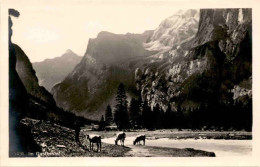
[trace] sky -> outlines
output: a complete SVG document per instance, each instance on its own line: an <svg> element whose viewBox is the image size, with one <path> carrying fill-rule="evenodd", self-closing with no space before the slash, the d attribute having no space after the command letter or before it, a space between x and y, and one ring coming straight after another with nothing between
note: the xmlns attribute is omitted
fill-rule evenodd
<svg viewBox="0 0 260 167"><path fill-rule="evenodd" d="M164 3L160 3L157 1L108 1L75 0L71 1L66 0L60 1L46 1L42 0L34 1L27 0L26 2L21 0L11 6L20 12L20 18L13 18L13 34L12 41L21 47L32 62L38 62L48 58L60 57L68 48L80 56L84 55L86 51L89 38L95 38L100 31L107 31L118 34L133 33L141 33L147 30L155 30L163 20L173 15L179 8L174 8L174 4L168 2Z"/></svg>

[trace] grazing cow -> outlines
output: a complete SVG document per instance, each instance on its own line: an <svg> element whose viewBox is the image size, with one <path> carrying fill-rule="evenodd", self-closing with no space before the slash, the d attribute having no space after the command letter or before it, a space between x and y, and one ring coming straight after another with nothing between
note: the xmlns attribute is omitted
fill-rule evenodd
<svg viewBox="0 0 260 167"><path fill-rule="evenodd" d="M133 145L136 145L137 143L140 144L140 141L143 141L143 145L145 145L145 141L146 137L145 135L138 135L134 141L133 140Z"/></svg>
<svg viewBox="0 0 260 167"><path fill-rule="evenodd" d="M100 153L101 151L101 136L99 135L95 135L91 134L93 135L87 135L87 139L89 140L90 144L90 150L93 150L93 143L96 143L97 145L97 153L100 148Z"/></svg>
<svg viewBox="0 0 260 167"><path fill-rule="evenodd" d="M125 146L124 145L124 141L126 137L126 134L123 132L121 132L116 135L117 136L115 141L115 145L117 145L117 144L120 139L121 145Z"/></svg>

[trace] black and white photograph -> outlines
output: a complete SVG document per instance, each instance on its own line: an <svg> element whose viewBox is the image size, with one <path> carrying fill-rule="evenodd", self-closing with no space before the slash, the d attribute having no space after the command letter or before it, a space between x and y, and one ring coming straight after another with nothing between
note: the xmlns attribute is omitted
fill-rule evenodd
<svg viewBox="0 0 260 167"><path fill-rule="evenodd" d="M207 157L211 159L222 158L251 158L253 154L254 125L253 102L253 38L253 7L198 7L174 5L174 1L116 1L68 0L60 1L24 0L20 1L12 0L1 4L6 13L5 23L8 29L5 40L7 49L7 101L6 116L7 140L6 153L9 159L63 158L117 157L126 158L140 157L144 158L161 157Z"/></svg>

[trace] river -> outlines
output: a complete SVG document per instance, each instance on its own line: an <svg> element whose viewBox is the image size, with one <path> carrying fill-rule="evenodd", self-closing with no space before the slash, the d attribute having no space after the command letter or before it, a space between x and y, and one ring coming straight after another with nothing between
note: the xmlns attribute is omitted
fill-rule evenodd
<svg viewBox="0 0 260 167"><path fill-rule="evenodd" d="M216 157L246 157L251 156L252 152L252 140L227 140L205 139L197 139L199 140L191 139L177 139L179 140L164 138L159 138L161 139L151 140L146 140L146 145L149 146L165 147L174 148L192 148L205 151L214 152L216 155ZM134 137L127 137L125 141L125 146L128 146L134 149L137 147L132 147L133 143ZM114 144L114 142L115 138L108 138L101 140L106 143Z"/></svg>

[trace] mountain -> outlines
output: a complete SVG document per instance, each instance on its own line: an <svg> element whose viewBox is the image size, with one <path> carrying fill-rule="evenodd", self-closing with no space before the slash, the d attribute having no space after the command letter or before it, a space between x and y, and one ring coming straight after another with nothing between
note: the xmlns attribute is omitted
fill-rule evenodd
<svg viewBox="0 0 260 167"><path fill-rule="evenodd" d="M55 102L52 96L44 87L40 86L38 82L38 78L36 77L35 70L34 70L30 61L24 52L18 45L14 44L13 44L15 49L16 55L16 70L26 90L29 95L39 99L44 102L49 104L50 105L55 105Z"/></svg>
<svg viewBox="0 0 260 167"><path fill-rule="evenodd" d="M173 48L176 48L186 41L192 38L196 33L198 29L199 14L199 10L191 9L189 10L181 10L177 11L174 15L168 18L161 22L157 29L155 29L153 34L150 39L150 41L144 44L144 45L147 50L164 51L169 50Z"/></svg>
<svg viewBox="0 0 260 167"><path fill-rule="evenodd" d="M104 113L105 107L108 103L113 104L116 89L120 82L124 83L128 97L135 97L140 93L143 100L147 100L150 107L154 107L157 103L165 111L169 103L175 112L179 108L184 109L184 112L188 112L193 109L210 106L215 113L221 111L220 106L241 102L245 105L251 104L252 96L252 17L250 9L201 9L200 11L194 10L179 11L174 15L163 21L156 30L147 32L143 34L114 34L107 32L102 32L94 39L90 39L86 53L82 60L66 78L64 81L54 86L52 92L56 101L58 106L75 113L89 118L98 119Z"/></svg>
<svg viewBox="0 0 260 167"><path fill-rule="evenodd" d="M55 85L52 90L52 93L56 101L58 106L70 111L72 111L79 115L85 116L89 118L98 119L104 111L107 103L111 97L115 94L118 84L123 82L131 94L135 88L134 77L134 70L137 65L155 52L144 50L143 43L147 41L153 32L154 31L147 31L142 34L115 34L103 31L98 34L96 39L89 39L87 50L81 61L67 77L62 82Z"/></svg>
<svg viewBox="0 0 260 167"><path fill-rule="evenodd" d="M252 98L252 9L201 9L200 12L198 30L194 37L185 42L180 45L181 51L162 65L155 68L136 69L136 73L135 77L137 85L137 89L141 91L143 99L148 99L151 106L155 106L158 102L165 110L169 102L176 111L178 106L185 108L196 108L201 106L202 104L219 106L219 104L230 104L234 100L239 100L245 103L249 103ZM172 49L163 54L168 55L173 51L176 53L176 49Z"/></svg>
<svg viewBox="0 0 260 167"><path fill-rule="evenodd" d="M116 64L120 61L125 61L132 58L137 57L143 57L147 56L151 53L149 52L143 48L142 43L147 40L151 32L145 32L142 34L132 34L128 33L124 35L120 34L115 34L108 32L103 31L98 34L98 35L96 39L90 39L89 42L85 56L89 55L99 63Z"/></svg>
<svg viewBox="0 0 260 167"><path fill-rule="evenodd" d="M54 122L72 128L74 124L76 119L81 122L89 123L90 120L87 120L83 118L77 117L72 113L57 107L54 99L52 94L47 91L44 87L39 85L39 82L34 69L29 59L22 49L16 44L11 44L14 50L16 62L15 64L15 68L22 85L20 91L14 90L13 95L22 91L26 95L21 95L20 101L27 100L26 104L27 108L23 110L24 115L33 118L46 120ZM16 82L19 84L19 81Z"/></svg>
<svg viewBox="0 0 260 167"><path fill-rule="evenodd" d="M49 91L51 91L51 88L57 83L62 81L73 69L80 61L82 57L79 56L72 51L71 50L67 50L62 56L51 59L47 59L41 62L36 62L32 64L36 72L36 74L39 80L39 84L44 87Z"/></svg>
<svg viewBox="0 0 260 167"><path fill-rule="evenodd" d="M186 11L180 11L174 15L163 21L157 29L153 31L146 31L142 34L115 34L103 31L99 33L95 39L90 39L88 45L86 53L81 61L62 83L55 85L51 92L53 94L58 106L89 118L96 119L100 119L100 117L104 112L106 105L109 103L113 105L115 92L120 82L124 83L128 96L136 96L137 94L134 76L135 76L135 69L140 68L142 69L146 67L161 65L168 61L166 59L162 61L158 54L162 54L168 50L179 45L186 40L194 35L195 35L198 25L198 15L199 11L195 10L190 10ZM157 44L164 45L166 49L161 49L161 47L155 49Z"/></svg>

